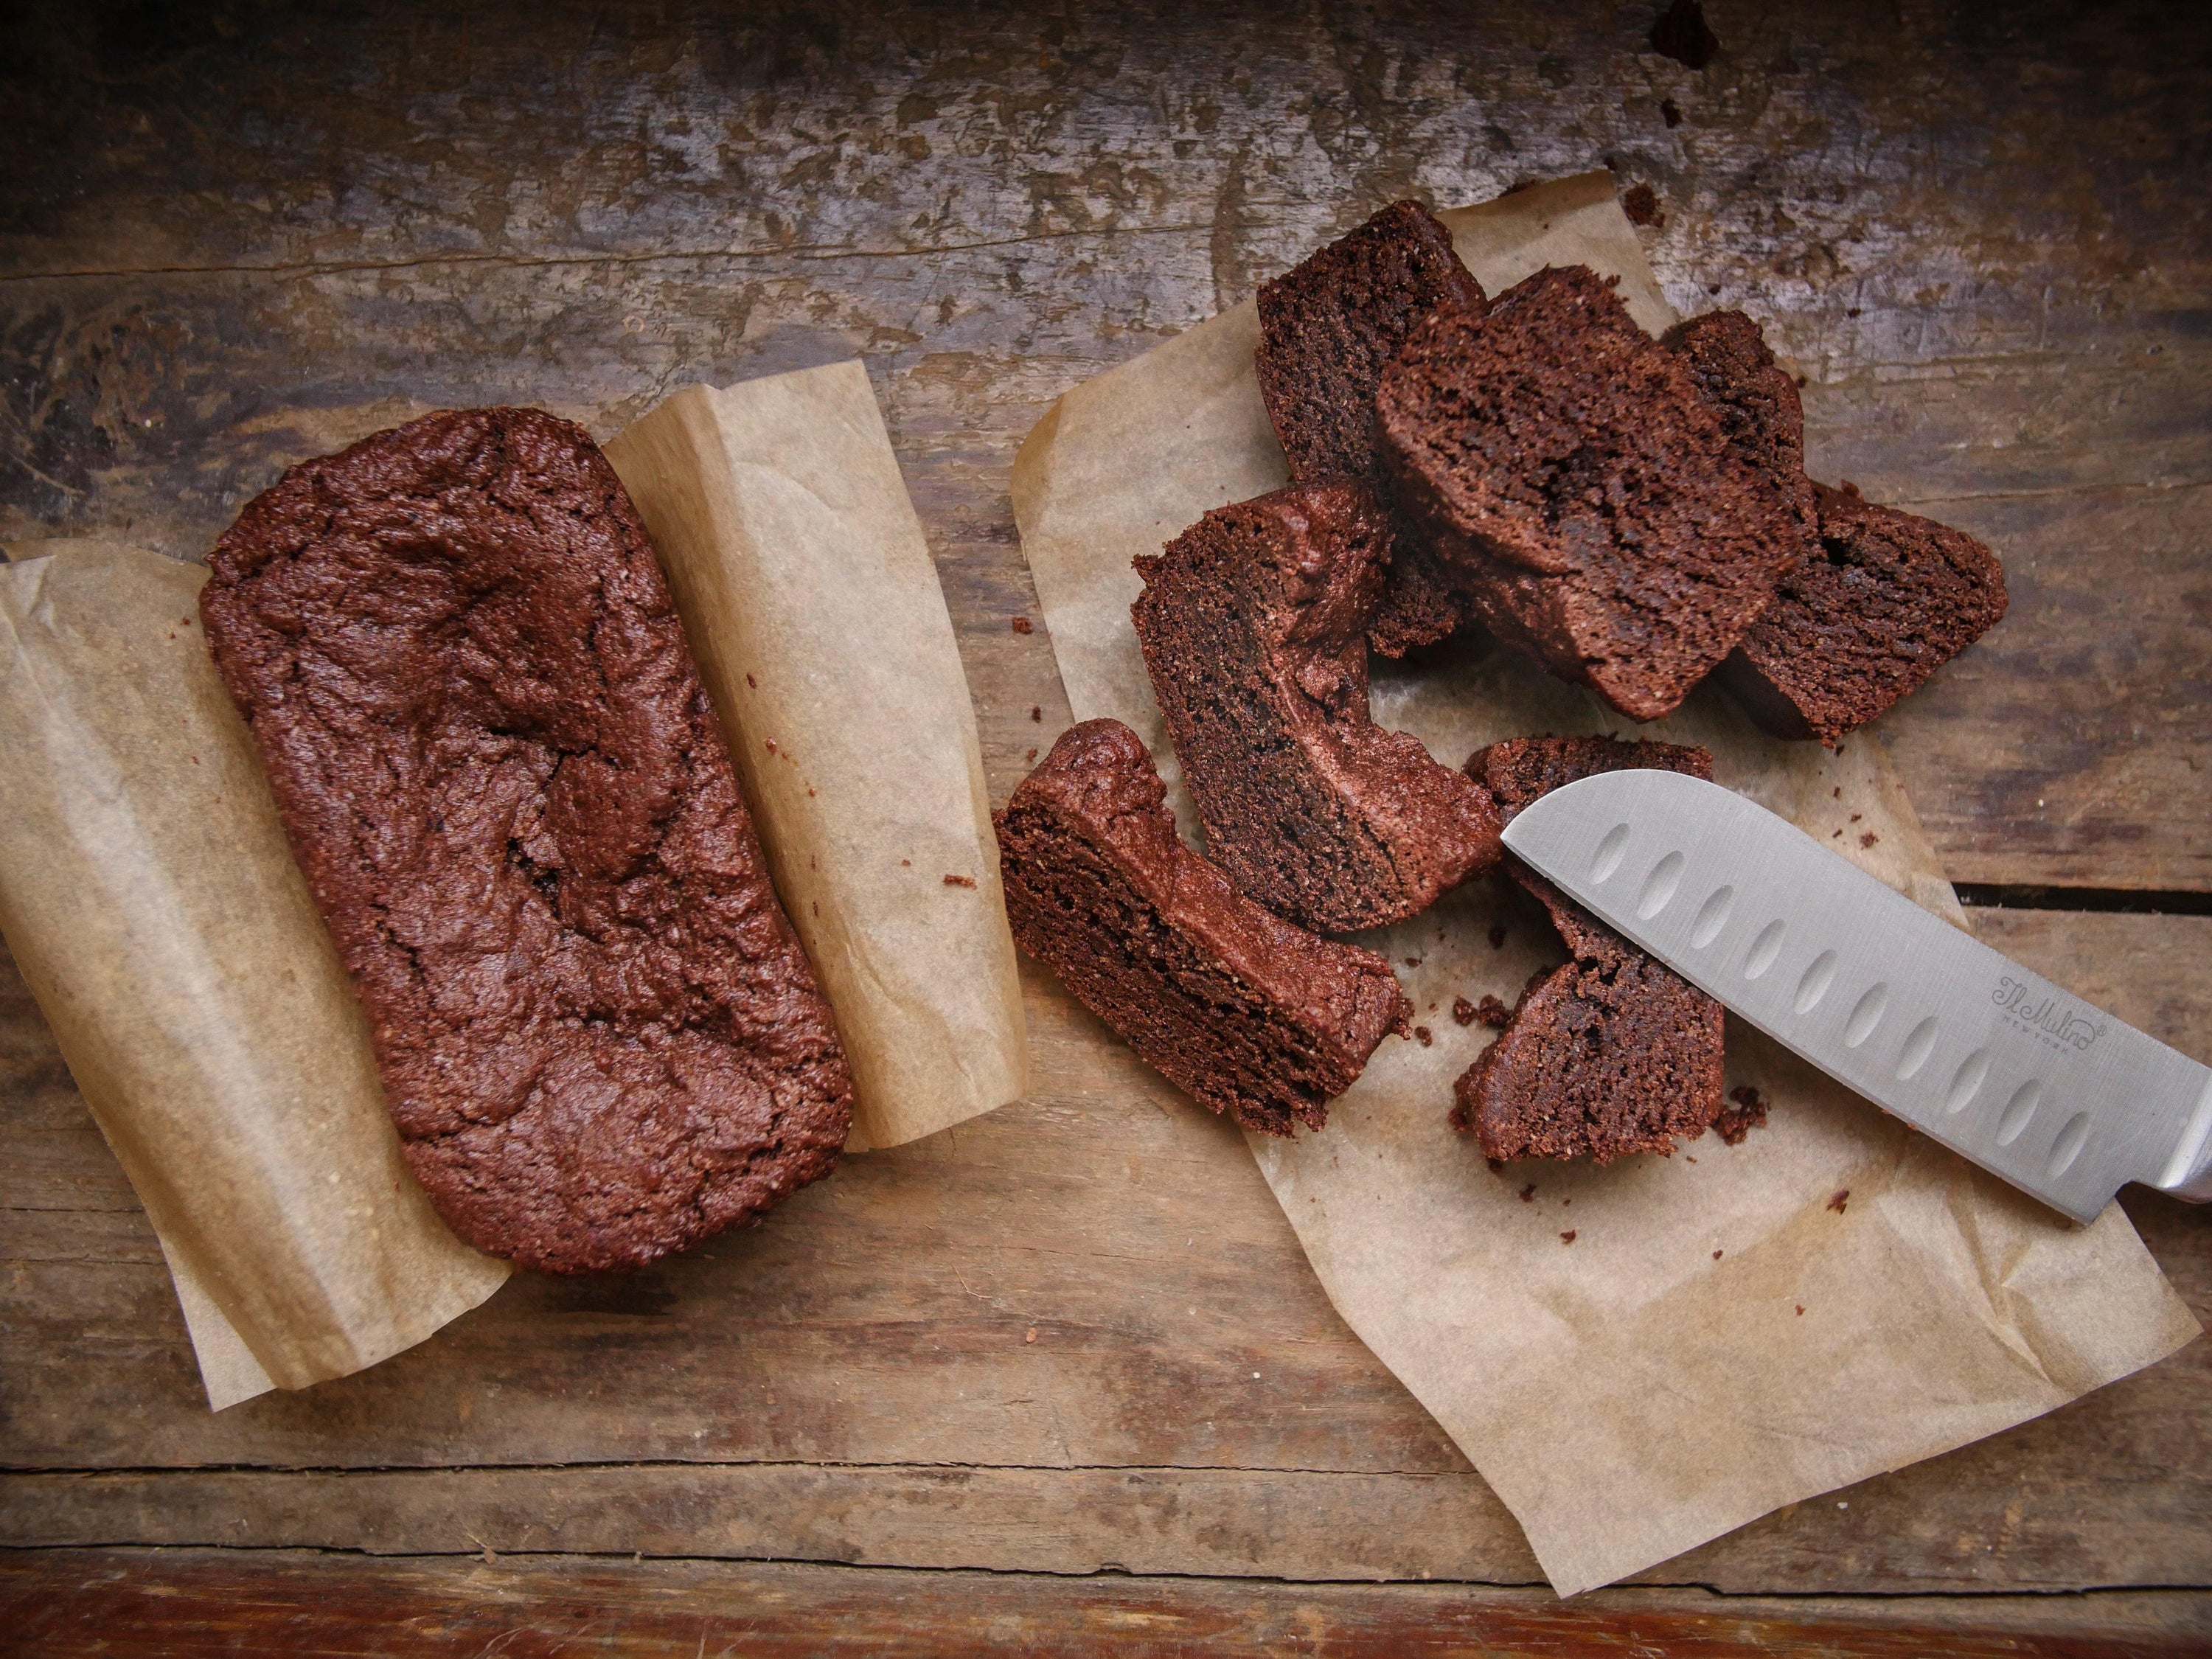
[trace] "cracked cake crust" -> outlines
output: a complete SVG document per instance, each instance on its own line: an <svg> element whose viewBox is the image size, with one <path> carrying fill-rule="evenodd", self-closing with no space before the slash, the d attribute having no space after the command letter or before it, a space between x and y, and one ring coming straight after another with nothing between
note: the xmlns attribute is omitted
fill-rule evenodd
<svg viewBox="0 0 2212 1659"><path fill-rule="evenodd" d="M260 749L289 842L367 1013L378 1067L407 1160L454 1231L478 1248L546 1272L634 1267L758 1214L833 1167L850 1121L851 1084L830 1012L775 896L718 727L644 529L612 471L583 428L536 410L497 408L434 414L295 468L249 505L214 550L201 610L217 664Z"/></svg>

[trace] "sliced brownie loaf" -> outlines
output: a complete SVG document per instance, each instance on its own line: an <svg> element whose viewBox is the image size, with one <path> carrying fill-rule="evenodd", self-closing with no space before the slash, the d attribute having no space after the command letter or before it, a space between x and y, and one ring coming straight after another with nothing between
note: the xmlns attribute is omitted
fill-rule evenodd
<svg viewBox="0 0 2212 1659"><path fill-rule="evenodd" d="M1815 738L1829 746L1911 692L2004 616L2008 599L2002 567L1989 548L1966 533L1905 512L1866 502L1848 484L1840 491L1815 484L1820 534L1817 548L1782 579L1772 603L1721 668L1720 679L1761 726L1784 738Z"/></svg>
<svg viewBox="0 0 2212 1659"><path fill-rule="evenodd" d="M1353 1083L1384 1034L1403 1030L1411 1011L1384 959L1364 949L1322 939L1285 922L1242 896L1212 866L1179 842L1156 769L1133 731L1109 719L1071 727L995 816L1009 919L1020 946L1055 970L1075 997L1130 1042L1142 1058L1202 1103L1249 1128L1287 1136L1299 1121L1317 1129L1326 1122L1327 1103Z"/></svg>
<svg viewBox="0 0 2212 1659"><path fill-rule="evenodd" d="M1773 483L1731 445L1721 416L1681 355L1663 348L1637 325L1610 287L1585 267L1546 268L1493 301L1486 314L1438 310L1416 326L1383 374L1376 400L1380 434L1404 505L1491 629L1639 720L1662 716L1725 657L1765 605L1778 576L1802 550L1802 529Z"/></svg>
<svg viewBox="0 0 2212 1659"><path fill-rule="evenodd" d="M1722 1006L1633 946L1533 872L1509 860L1515 878L1545 904L1571 954L1569 962L1536 975L1524 989L1502 1035L1455 1083L1455 1126L1475 1133L1486 1156L1494 1159L1593 1158L1601 1164L1634 1152L1669 1152L1676 1139L1699 1136L1723 1111ZM1492 745L1469 758L1467 769L1492 794L1504 820L1552 788L1599 773L1633 768L1665 769L1710 778L1711 758L1704 750L1658 743L1571 738L1512 740Z"/></svg>
<svg viewBox="0 0 2212 1659"><path fill-rule="evenodd" d="M1736 453L1762 471L1790 504L1808 540L1817 531L1812 482L1804 475L1803 409L1796 382L1778 365L1758 324L1740 310L1709 313L1678 324L1662 337L1662 343L1682 356L1701 390L1719 412L1726 438Z"/></svg>
<svg viewBox="0 0 2212 1659"><path fill-rule="evenodd" d="M582 428L533 410L494 408L433 415L299 466L250 504L214 550L201 609L216 662L259 747L289 840L366 1012L376 1060L406 1159L448 1224L477 1248L548 1272L636 1267L758 1214L832 1169L848 1129L852 1086L830 1010L779 903L717 723L644 528L616 475Z"/></svg>
<svg viewBox="0 0 2212 1659"><path fill-rule="evenodd" d="M1262 335L1255 365L1272 424L1299 483L1349 477L1382 492L1389 485L1375 436L1374 399L1381 373L1415 323L1437 307L1482 311L1486 302L1482 289L1457 257L1447 229L1420 204L1397 201L1260 289L1258 305ZM1374 647L1392 658L1451 633L1463 618L1463 606L1418 531L1403 526L1369 631Z"/></svg>
<svg viewBox="0 0 2212 1659"><path fill-rule="evenodd" d="M1464 775L1435 762L1416 738L1381 729L1369 717L1365 623L1381 587L1389 525L1370 495L1348 482L1294 487L1210 513L1158 555L1135 561L1146 586L1132 610L1151 679L1206 835L1207 854L1246 894L1301 925L1340 932L1390 923L1424 910L1441 891L1499 858L1498 823L1487 796Z"/></svg>
<svg viewBox="0 0 2212 1659"><path fill-rule="evenodd" d="M1781 738L1818 739L1829 746L1905 696L2002 617L2007 601L2002 569L1991 551L1970 536L1913 515L1863 502L1851 485L1833 491L1805 477L1802 404L1794 382L1778 367L1756 325L1739 312L1723 312L1692 319L1669 331L1662 341L1682 356L1721 416L1732 447L1767 475L1796 509L1805 531L1802 555L1779 580L1774 598L1719 670L1719 678L1762 726Z"/></svg>

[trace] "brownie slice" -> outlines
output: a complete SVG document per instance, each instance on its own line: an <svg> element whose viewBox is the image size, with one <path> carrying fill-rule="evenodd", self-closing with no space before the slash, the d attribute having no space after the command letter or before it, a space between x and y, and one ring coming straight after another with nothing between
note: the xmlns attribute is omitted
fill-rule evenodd
<svg viewBox="0 0 2212 1659"><path fill-rule="evenodd" d="M1795 381L1778 365L1759 325L1741 310L1710 313L1678 324L1662 337L1662 343L1682 356L1700 389L1718 412L1730 448L1764 473L1789 503L1808 541L1818 534L1813 484L1804 473L1804 428L1802 401Z"/></svg>
<svg viewBox="0 0 2212 1659"><path fill-rule="evenodd" d="M1487 303L1482 288L1457 257L1448 230L1419 204L1402 199L1260 289L1257 301L1262 335L1255 365L1270 419L1298 483L1349 478L1386 493L1389 483L1375 435L1374 397L1382 370L1417 320L1440 307L1481 312ZM1369 633L1374 648L1392 658L1449 635L1464 619L1464 605L1417 530L1403 526Z"/></svg>
<svg viewBox="0 0 2212 1659"><path fill-rule="evenodd" d="M1905 696L2002 617L2008 604L2001 567L1990 550L1970 536L1926 520L1864 502L1849 483L1839 492L1815 483L1804 474L1802 408L1795 384L1777 365L1756 324L1738 311L1693 318L1669 331L1662 342L1682 356L1717 410L1735 453L1762 470L1791 503L1804 530L1802 553L1778 584L1775 597L1720 668L1719 678L1765 730L1786 738L1816 738L1829 746Z"/></svg>
<svg viewBox="0 0 2212 1659"><path fill-rule="evenodd" d="M1456 1082L1453 1123L1476 1134L1486 1155L1492 1159L1594 1158L1600 1164L1635 1152L1670 1152L1676 1139L1698 1137L1723 1112L1722 1006L1621 938L1533 872L1509 859L1514 878L1544 903L1571 954L1569 962L1535 975L1523 991L1502 1035ZM1579 778L1624 769L1663 769L1710 779L1711 757L1702 749L1658 743L1570 738L1517 739L1493 744L1469 758L1467 771L1491 793L1505 821L1540 795Z"/></svg>
<svg viewBox="0 0 2212 1659"><path fill-rule="evenodd" d="M1245 1127L1287 1136L1297 1122L1322 1127L1329 1100L1350 1086L1385 1033L1403 1032L1411 1010L1384 959L1362 948L1322 939L1281 920L1242 896L1218 870L1179 842L1158 773L1137 734L1115 720L1095 720L1071 727L995 816L1010 923L1022 948L1054 969L1071 992L1167 1078L1216 1113L1225 1111Z"/></svg>
<svg viewBox="0 0 2212 1659"><path fill-rule="evenodd" d="M1132 611L1151 679L1206 832L1208 855L1246 894L1302 926L1340 932L1382 925L1418 914L1443 890L1499 858L1498 823L1487 796L1462 775L1435 762L1416 738L1381 729L1370 717L1364 623L1379 594L1389 537L1388 520L1370 495L1348 482L1295 487L1210 513L1156 556L1135 561L1146 585Z"/></svg>
<svg viewBox="0 0 2212 1659"><path fill-rule="evenodd" d="M2002 570L1991 550L1966 533L1902 511L1865 502L1848 483L1840 491L1815 484L1819 530L1818 547L1782 579L1772 604L1722 666L1719 678L1759 725L1778 737L1817 739L1829 747L1908 695L2002 617L2008 604Z"/></svg>
<svg viewBox="0 0 2212 1659"><path fill-rule="evenodd" d="M258 744L290 843L366 1012L384 1091L408 1161L446 1221L468 1243L529 1267L560 1273L639 1266L761 1212L832 1169L850 1122L851 1083L831 1014L776 897L715 719L645 531L615 474L582 428L533 410L495 408L435 414L293 469L248 507L216 546L201 610L216 661Z"/></svg>
<svg viewBox="0 0 2212 1659"><path fill-rule="evenodd" d="M1662 717L1726 656L1767 602L1776 580L1802 550L1802 528L1772 482L1731 445L1722 417L1681 355L1666 349L1636 325L1610 286L1583 266L1542 270L1493 301L1486 313L1437 311L1416 326L1382 375L1376 404L1381 436L1404 504L1492 630L1638 720Z"/></svg>

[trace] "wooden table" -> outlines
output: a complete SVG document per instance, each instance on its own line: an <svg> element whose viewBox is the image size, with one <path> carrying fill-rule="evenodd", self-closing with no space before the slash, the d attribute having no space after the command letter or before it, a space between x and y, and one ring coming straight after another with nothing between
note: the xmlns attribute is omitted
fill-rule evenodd
<svg viewBox="0 0 2212 1659"><path fill-rule="evenodd" d="M1723 55L1698 72L1650 52L1650 5L1244 5L1206 28L1170 5L1117 16L1058 6L595 4L127 7L40 4L1 27L0 537L96 532L193 557L283 465L434 406L539 403L610 434L676 386L865 356L951 599L999 798L1068 718L1018 546L1006 490L1013 448L1053 395L1248 295L1258 281L1403 192L1455 204L1600 164L1652 194L1647 251L1677 306L1745 305L1803 376L1814 470L1972 529L2003 553L2014 597L2004 626L1883 724L1900 769L1985 938L2188 1051L2212 1053L2212 240L2207 218L2212 36L2181 9L1711 4ZM1560 1605L1485 1483L1332 1312L1241 1142L1142 1067L1041 972L1026 981L1038 1072L1031 1099L906 1149L859 1157L753 1230L628 1279L520 1279L426 1345L354 1378L209 1415L153 1237L12 968L0 999L0 1650L61 1651L808 1652L899 1647L1538 1652L2157 1652L2212 1644L2212 1344L1983 1444L1776 1515L1614 1589ZM2125 1204L2183 1295L2212 1306L2212 1216L2136 1191Z"/></svg>

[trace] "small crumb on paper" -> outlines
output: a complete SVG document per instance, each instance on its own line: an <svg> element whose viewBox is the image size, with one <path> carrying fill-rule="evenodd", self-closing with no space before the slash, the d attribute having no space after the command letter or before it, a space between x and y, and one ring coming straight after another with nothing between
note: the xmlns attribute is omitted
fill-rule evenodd
<svg viewBox="0 0 2212 1659"><path fill-rule="evenodd" d="M1025 751L1024 763L1034 764L1039 751L1037 748L1033 747Z"/></svg>
<svg viewBox="0 0 2212 1659"><path fill-rule="evenodd" d="M1034 630L1034 625L1031 620L1025 616L1016 615L1010 619L1012 631L1017 635L1026 635L1032 634Z"/></svg>
<svg viewBox="0 0 2212 1659"><path fill-rule="evenodd" d="M1474 1024L1478 1016L1478 1010L1475 1005L1470 1002L1462 995L1455 998L1452 1012L1453 1018L1457 1024L1464 1027Z"/></svg>
<svg viewBox="0 0 2212 1659"><path fill-rule="evenodd" d="M1024 1338L1025 1344L1035 1344L1038 1338L1038 1333L1036 1328L1032 1327L1028 1328Z"/></svg>
<svg viewBox="0 0 2212 1659"><path fill-rule="evenodd" d="M1764 1126L1767 1121L1768 1107L1755 1087L1745 1084L1731 1091L1728 1098L1732 1103L1716 1118L1712 1126L1725 1144L1732 1146L1741 1144L1752 1130Z"/></svg>
<svg viewBox="0 0 2212 1659"><path fill-rule="evenodd" d="M1801 1317L1806 1311L1803 1304L1796 1304L1796 1314Z"/></svg>
<svg viewBox="0 0 2212 1659"><path fill-rule="evenodd" d="M1711 1258L1716 1261L1722 1260L1723 1254L1723 1249L1717 1249L1711 1252Z"/></svg>
<svg viewBox="0 0 2212 1659"><path fill-rule="evenodd" d="M975 878L961 875L948 873L942 878L945 885L974 889L977 884Z"/></svg>
<svg viewBox="0 0 2212 1659"><path fill-rule="evenodd" d="M1870 848L1878 842L1880 838L1877 833L1873 831L1866 831L1858 837L1858 843L1863 849Z"/></svg>
<svg viewBox="0 0 2212 1659"><path fill-rule="evenodd" d="M1503 1030L1511 1020L1511 1011L1500 999L1492 994L1486 994L1475 1011L1477 1018L1486 1027Z"/></svg>
<svg viewBox="0 0 2212 1659"><path fill-rule="evenodd" d="M1826 1206L1826 1210L1839 1213L1845 1212L1850 1194L1849 1189L1840 1189L1831 1197Z"/></svg>
<svg viewBox="0 0 2212 1659"><path fill-rule="evenodd" d="M1632 223L1648 228L1659 228L1665 225L1664 215L1660 209L1656 193L1648 183L1638 183L1623 193L1621 199L1622 210Z"/></svg>
<svg viewBox="0 0 2212 1659"><path fill-rule="evenodd" d="M757 682L754 675L749 672L745 676L746 684L749 689L757 690Z"/></svg>
<svg viewBox="0 0 2212 1659"><path fill-rule="evenodd" d="M1559 1236L1563 1243L1570 1245L1577 1240L1577 1233L1576 1230L1568 1230L1561 1232Z"/></svg>
<svg viewBox="0 0 2212 1659"><path fill-rule="evenodd" d="M1433 1034L1430 1027L1425 1025L1416 1025L1413 1029L1413 1036L1424 1048L1433 1044Z"/></svg>
<svg viewBox="0 0 2212 1659"><path fill-rule="evenodd" d="M1417 969L1420 966L1422 958L1416 957L1407 957L1403 959L1404 965L1409 969Z"/></svg>
<svg viewBox="0 0 2212 1659"><path fill-rule="evenodd" d="M1525 1203L1532 1202L1537 1189L1536 1184L1532 1182L1525 1185L1520 1191L1518 1195L1521 1200Z"/></svg>
<svg viewBox="0 0 2212 1659"><path fill-rule="evenodd" d="M1030 712L1029 717L1032 723L1042 723L1042 711L1041 705L1033 705Z"/></svg>

